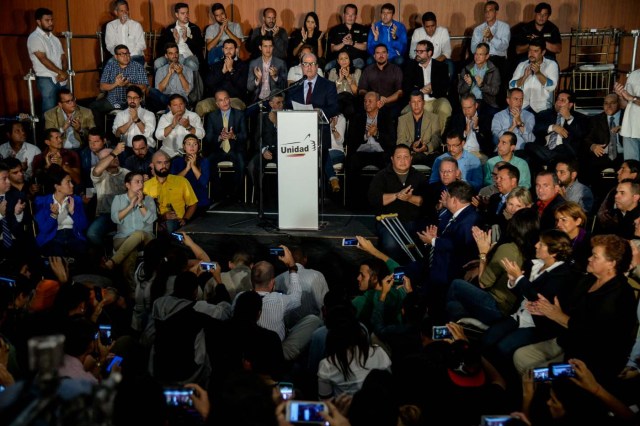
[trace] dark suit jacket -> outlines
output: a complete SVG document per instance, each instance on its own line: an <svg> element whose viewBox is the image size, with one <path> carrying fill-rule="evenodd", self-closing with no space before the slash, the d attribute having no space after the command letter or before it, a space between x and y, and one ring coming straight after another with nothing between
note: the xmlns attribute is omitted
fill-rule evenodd
<svg viewBox="0 0 640 426"><path fill-rule="evenodd" d="M379 132L377 140L385 152L385 156L390 156L396 144L396 128L393 124L393 120L385 110L379 110L377 121L377 125ZM366 112L362 112L351 118L348 128L347 146L349 154L355 154L359 146L365 142L364 137L366 126Z"/></svg>
<svg viewBox="0 0 640 426"><path fill-rule="evenodd" d="M470 229L479 222L479 216L474 207L470 205L463 209L453 223L447 225L454 214L448 211L441 216L438 226L438 235L434 249L430 272L431 283L441 288L450 284L453 279L462 278L464 274L463 265L477 258L478 254L477 248Z"/></svg>
<svg viewBox="0 0 640 426"><path fill-rule="evenodd" d="M190 21L188 27L190 28L192 37L188 39L186 43L193 54L197 57L200 64L204 64L203 60L204 39L201 31L199 27ZM157 52L160 52L159 56L164 55L166 42L175 42L175 39L173 35L173 30L176 26L175 20L171 25L167 26L162 32L157 44Z"/></svg>
<svg viewBox="0 0 640 426"><path fill-rule="evenodd" d="M450 84L447 65L443 62L432 60L431 71L431 80L433 92L431 96L435 98L447 97ZM403 81L403 94L408 98L413 90L420 90L425 86L422 68L417 61L413 60L406 66Z"/></svg>
<svg viewBox="0 0 640 426"><path fill-rule="evenodd" d="M576 276L567 262L539 275L534 281L530 281L525 274L522 279L518 280L517 286L512 290L518 297L518 301L517 306L525 298L531 301L536 301L539 293L552 303L557 295L561 306L565 306L569 295L571 294ZM563 328L557 323L541 315L532 315L535 325L535 332L540 341L550 339L559 335Z"/></svg>
<svg viewBox="0 0 640 426"><path fill-rule="evenodd" d="M311 102L314 108L318 108L322 110L328 119L338 115L339 111L336 84L318 75L313 88ZM287 107L292 109L292 102L305 104L304 93L304 88L302 84L289 91L289 96L287 100ZM322 125L322 149L327 153L323 154L323 158L328 158L328 151L331 144L331 135L329 125ZM304 85L309 84L305 80Z"/></svg>
<svg viewBox="0 0 640 426"><path fill-rule="evenodd" d="M223 128L222 112L219 110L208 113L205 119L205 136L203 146L203 155L208 156L213 153L222 151L218 138ZM229 118L229 128L233 127L236 136L236 140L230 140L231 150L238 153L244 153L247 149L247 132L244 113L231 107Z"/></svg>
<svg viewBox="0 0 640 426"><path fill-rule="evenodd" d="M216 62L215 64L211 65L205 79L205 85L207 89L207 93L214 93L219 90L226 90L231 98L238 98L245 102L247 101L247 89L248 67L248 63L237 58L233 63L233 72L222 73L222 69L224 65L224 60Z"/></svg>
<svg viewBox="0 0 640 426"><path fill-rule="evenodd" d="M478 131L475 133L482 152L487 153L491 157L495 149L491 127L493 117L482 114L478 114ZM443 135L447 135L451 131L456 131L463 135L466 128L466 119L462 111L456 111L451 117L448 122Z"/></svg>
<svg viewBox="0 0 640 426"><path fill-rule="evenodd" d="M587 167L582 170L592 170L591 167L599 168L599 171L609 167L614 167L618 165L618 162L612 162L606 154L600 157L596 157L590 149L592 144L608 144L610 141L610 132L607 114L602 113L589 117L589 132L583 140L580 147L581 151L580 154ZM624 115L624 110L620 111L621 125ZM618 138L623 138L619 134Z"/></svg>
<svg viewBox="0 0 640 426"><path fill-rule="evenodd" d="M540 218L540 231L542 231L556 228L555 209L561 204L565 202L565 200L559 193L544 210ZM539 209L535 203L532 207L534 209Z"/></svg>
<svg viewBox="0 0 640 426"><path fill-rule="evenodd" d="M580 151L581 142L588 130L588 120L585 115L574 110L571 114L574 118L571 124L567 125L565 121L565 127L568 131L568 137L563 139L563 143L573 151L573 155L577 156ZM545 138L549 134L548 130L549 126L556 123L557 113L553 107L541 112L537 115L533 132L536 137L535 143L545 146L547 142Z"/></svg>

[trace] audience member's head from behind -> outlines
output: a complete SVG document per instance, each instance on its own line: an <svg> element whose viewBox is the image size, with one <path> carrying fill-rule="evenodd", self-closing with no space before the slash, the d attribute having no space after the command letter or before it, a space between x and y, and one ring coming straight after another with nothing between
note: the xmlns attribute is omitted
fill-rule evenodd
<svg viewBox="0 0 640 426"><path fill-rule="evenodd" d="M622 275L628 271L630 266L632 255L631 248L629 242L621 237L614 235L598 235L591 238L592 252L587 268L587 272L591 273L597 277L601 281L610 279L617 275Z"/></svg>
<svg viewBox="0 0 640 426"><path fill-rule="evenodd" d="M356 317L354 312L346 306L339 310L334 310L327 324L328 332L326 340L326 356L331 364L333 364L341 373L345 381L349 380L353 376L352 365L353 361L363 368L369 355L369 340L367 334Z"/></svg>
<svg viewBox="0 0 640 426"><path fill-rule="evenodd" d="M390 273L386 263L379 259L375 258L371 258L361 262L358 277L358 286L360 291L363 292L368 290L380 288L383 279Z"/></svg>
<svg viewBox="0 0 640 426"><path fill-rule="evenodd" d="M470 204L474 195L473 187L468 183L462 180L453 182L447 186L449 197L447 198L446 207L451 213L455 213Z"/></svg>
<svg viewBox="0 0 640 426"><path fill-rule="evenodd" d="M556 223L556 227L567 234L573 241L579 234L581 229L584 230L587 222L587 217L583 209L578 203L571 201L567 201L557 207L555 213Z"/></svg>
<svg viewBox="0 0 640 426"><path fill-rule="evenodd" d="M237 321L244 321L254 323L258 321L262 311L262 297L254 291L247 291L240 294L235 301L235 306L233 314L233 319Z"/></svg>
<svg viewBox="0 0 640 426"><path fill-rule="evenodd" d="M186 271L180 273L176 275L175 280L172 296L181 299L196 300L198 292L198 278L196 274L190 271Z"/></svg>
<svg viewBox="0 0 640 426"><path fill-rule="evenodd" d="M275 282L275 277L274 268L272 264L268 262L264 261L260 261L254 265L251 271L251 280L253 287L256 292L269 292L273 291Z"/></svg>
<svg viewBox="0 0 640 426"><path fill-rule="evenodd" d="M94 352L94 347L96 340L96 334L98 331L96 325L84 318L76 318L66 322L64 329L65 340L64 345L64 352L68 355L80 359L80 361L84 362L84 357Z"/></svg>
<svg viewBox="0 0 640 426"><path fill-rule="evenodd" d="M365 379L361 388L354 396L349 411L349 421L352 426L368 426L372 425L381 426L394 426L398 425L399 411L396 388L402 384L396 383L391 373L383 370L372 370Z"/></svg>
<svg viewBox="0 0 640 426"><path fill-rule="evenodd" d="M534 245L538 242L539 226L539 217L536 211L527 208L516 211L507 223L504 242L510 242L515 243L525 258L530 259L534 256Z"/></svg>

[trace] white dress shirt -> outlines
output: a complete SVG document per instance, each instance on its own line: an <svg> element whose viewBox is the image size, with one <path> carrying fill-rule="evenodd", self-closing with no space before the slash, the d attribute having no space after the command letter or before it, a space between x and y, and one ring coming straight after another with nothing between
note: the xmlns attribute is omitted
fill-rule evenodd
<svg viewBox="0 0 640 426"><path fill-rule="evenodd" d="M432 37L428 36L424 27L417 28L414 32L411 41L409 53L411 58L416 58L415 50L419 41L426 40L430 41L434 46L433 59L437 58L442 55L450 59L452 50L450 36L446 27L437 26L434 34Z"/></svg>
<svg viewBox="0 0 640 426"><path fill-rule="evenodd" d="M41 150L36 146L32 144L27 142L23 142L22 146L18 152L14 151L9 142L0 145L0 156L3 158L8 158L12 157L16 158L22 162L26 161L27 165L27 169L25 172L25 178L30 178L33 172L32 165L33 160L35 156L41 153Z"/></svg>
<svg viewBox="0 0 640 426"><path fill-rule="evenodd" d="M536 112L540 112L553 106L554 94L558 82L559 74L559 68L557 62L543 57L543 61L540 67L540 71L547 79L546 85L542 85L535 74L529 75L522 86L517 86L517 82L524 74L530 65L528 60L520 63L517 67L509 84L510 88L520 87L524 93L523 109L529 106Z"/></svg>
<svg viewBox="0 0 640 426"><path fill-rule="evenodd" d="M496 20L493 26L489 27L494 37L489 41L487 41L490 47L490 56L497 56L506 57L511 34L509 25L505 22L498 20ZM475 53L476 48L479 43L484 41L484 37L483 34L488 25L485 21L483 23L476 27L473 32L471 44L471 52Z"/></svg>
<svg viewBox="0 0 640 426"><path fill-rule="evenodd" d="M628 102L625 109L625 113L621 128L620 135L624 137L635 138L640 138L640 106L632 102ZM639 69L632 72L627 79L625 88L629 94L636 97L640 97L640 69Z"/></svg>
<svg viewBox="0 0 640 426"><path fill-rule="evenodd" d="M156 119L153 113L139 106L138 111L138 117L145 125L144 132L140 131L138 124L132 124L124 135L126 138L126 144L128 147L132 147L132 138L137 135L143 135L146 137L148 146L155 148L156 146L156 142L153 138L153 134L156 124ZM128 108L117 113L112 129L113 133L115 134L117 129L131 120L130 109Z"/></svg>
<svg viewBox="0 0 640 426"><path fill-rule="evenodd" d="M113 55L115 55L114 49L116 46L121 44L127 46L132 56L144 56L144 51L146 47L143 28L140 23L131 19L127 19L123 25L119 19L115 19L107 24L105 32L105 42L107 50Z"/></svg>
<svg viewBox="0 0 640 426"><path fill-rule="evenodd" d="M164 134L165 128L171 126L173 119L173 115L170 111L160 117L155 134L157 140L162 142L161 150L165 152L172 158L178 155L183 146L183 139L188 134L194 134L198 139L202 139L205 133L202 120L195 112L185 110L183 117L188 119L190 124L193 128L189 130L179 124L165 137Z"/></svg>

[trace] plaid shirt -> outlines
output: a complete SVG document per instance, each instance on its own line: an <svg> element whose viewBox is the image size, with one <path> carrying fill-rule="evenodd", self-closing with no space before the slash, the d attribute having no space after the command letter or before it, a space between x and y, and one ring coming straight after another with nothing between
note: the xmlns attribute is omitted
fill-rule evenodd
<svg viewBox="0 0 640 426"><path fill-rule="evenodd" d="M122 73L125 78L128 78L130 84L139 84L148 85L148 79L144 67L135 61L131 61L123 70L116 61L109 61L105 67L101 78L100 83L104 83L113 84L115 81L118 74ZM118 109L121 109L127 106L126 97L126 92L128 85L116 87L107 93L107 98L111 105Z"/></svg>

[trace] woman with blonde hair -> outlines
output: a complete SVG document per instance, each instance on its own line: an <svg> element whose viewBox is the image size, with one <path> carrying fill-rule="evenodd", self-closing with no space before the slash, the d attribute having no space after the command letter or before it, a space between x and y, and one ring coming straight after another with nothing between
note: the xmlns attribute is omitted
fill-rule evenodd
<svg viewBox="0 0 640 426"><path fill-rule="evenodd" d="M556 222L556 227L567 234L572 242L572 255L568 262L577 271L584 272L591 251L589 239L585 228L587 223L587 217L584 211L580 205L571 201L567 201L556 208L555 214Z"/></svg>

